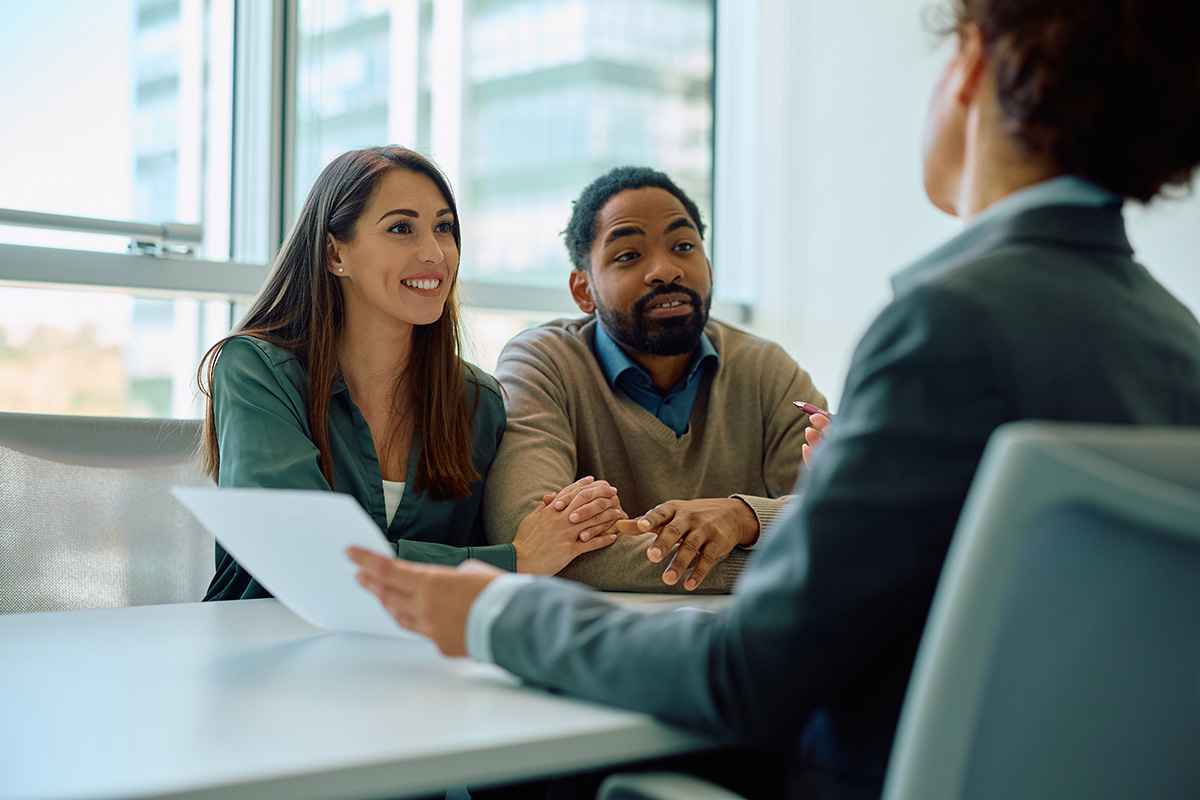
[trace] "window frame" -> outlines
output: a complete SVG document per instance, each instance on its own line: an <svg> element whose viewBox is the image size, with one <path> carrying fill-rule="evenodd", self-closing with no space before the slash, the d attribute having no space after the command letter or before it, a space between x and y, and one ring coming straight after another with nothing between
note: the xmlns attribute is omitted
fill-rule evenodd
<svg viewBox="0 0 1200 800"><path fill-rule="evenodd" d="M230 140L229 219L205 220L220 231L221 244L227 243L230 260L220 261L167 252L117 253L8 244L0 244L0 287L118 290L141 296L189 299L226 299L238 305L254 297L269 272L271 260L286 235L286 223L294 214L295 107L298 0L247 2L243 0L212 0L212 11L233 20L232 106ZM463 279L464 307L515 313L528 312L579 315L563 277L562 287L537 287L499 281ZM713 300L712 314L737 325L752 322L751 305L744 301ZM720 134L714 124L713 172L716 177L723 162ZM714 58L714 87L725 85L724 66L737 58ZM715 2L714 28L720 31L721 9L728 1ZM737 264L740 271L748 268L743 259L717 258L718 262ZM724 281L728 290L745 282L730 275ZM727 237L719 238L716 246L725 248ZM737 289L722 295L744 297ZM713 48L726 55L716 40Z"/></svg>

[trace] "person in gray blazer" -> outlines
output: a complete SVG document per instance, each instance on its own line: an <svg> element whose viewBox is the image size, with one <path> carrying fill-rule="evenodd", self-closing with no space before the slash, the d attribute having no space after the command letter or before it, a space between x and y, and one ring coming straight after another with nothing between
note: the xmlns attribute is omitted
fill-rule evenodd
<svg viewBox="0 0 1200 800"><path fill-rule="evenodd" d="M767 744L786 752L790 796L847 798L878 797L915 651L957 517L988 438L1004 422L1029 419L1128 424L1200 425L1200 324L1133 259L1120 212L1126 198L1147 202L1166 185L1187 183L1200 160L1200 5L1193 0L953 0L955 48L935 88L927 120L924 183L935 205L966 220L965 231L894 277L895 298L873 323L854 354L840 412L813 457L806 492L772 528L729 605L716 613L680 612L646 615L619 610L595 593L562 580L500 575L482 564L458 570L399 562L354 551L362 583L377 594L400 624L431 637L444 653L492 661L532 683L608 704L644 710L736 745Z"/></svg>

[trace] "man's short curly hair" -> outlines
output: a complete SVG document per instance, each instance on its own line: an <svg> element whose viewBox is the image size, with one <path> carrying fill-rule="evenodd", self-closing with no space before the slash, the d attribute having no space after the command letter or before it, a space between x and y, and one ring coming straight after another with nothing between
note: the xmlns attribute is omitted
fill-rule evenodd
<svg viewBox="0 0 1200 800"><path fill-rule="evenodd" d="M949 33L960 33L970 24L978 25L995 74L999 101L1011 133L1031 154L1049 156L1065 172L1083 177L1122 195L1146 202L1166 185L1188 185L1200 157L1200 4L1193 0L952 0Z"/></svg>
<svg viewBox="0 0 1200 800"><path fill-rule="evenodd" d="M694 223L702 239L705 232L705 226L695 202L685 193L664 173L643 166L623 166L612 169L589 184L574 202L571 216L566 229L563 233L567 249L573 266L581 270L590 271L590 253L596 234L596 221L599 212L612 197L624 191L652 187L666 191L678 199Z"/></svg>

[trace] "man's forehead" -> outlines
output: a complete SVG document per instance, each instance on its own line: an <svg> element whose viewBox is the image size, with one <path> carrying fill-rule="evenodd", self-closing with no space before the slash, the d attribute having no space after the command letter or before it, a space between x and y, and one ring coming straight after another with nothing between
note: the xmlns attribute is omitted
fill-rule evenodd
<svg viewBox="0 0 1200 800"><path fill-rule="evenodd" d="M644 187L635 189L626 189L612 196L601 208L597 215L597 232L614 227L640 223L657 227L664 226L678 217L683 216L696 226L683 204L672 193L657 187Z"/></svg>

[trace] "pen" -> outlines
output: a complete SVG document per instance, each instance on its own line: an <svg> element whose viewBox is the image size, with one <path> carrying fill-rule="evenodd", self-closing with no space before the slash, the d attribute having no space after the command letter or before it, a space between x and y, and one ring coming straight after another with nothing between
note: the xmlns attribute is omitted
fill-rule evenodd
<svg viewBox="0 0 1200 800"><path fill-rule="evenodd" d="M794 405L810 415L817 414L823 415L830 419L831 419L835 416L829 412L814 405L800 401L794 401Z"/></svg>

